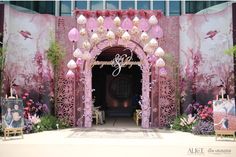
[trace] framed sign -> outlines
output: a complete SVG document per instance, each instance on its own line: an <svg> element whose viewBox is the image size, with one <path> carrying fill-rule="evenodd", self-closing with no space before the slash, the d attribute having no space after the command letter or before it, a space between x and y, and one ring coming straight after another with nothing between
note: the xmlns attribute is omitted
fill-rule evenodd
<svg viewBox="0 0 236 157"><path fill-rule="evenodd" d="M2 99L2 125L3 129L8 128L23 128L24 124L24 120L23 111L24 111L23 102L21 99Z"/></svg>
<svg viewBox="0 0 236 157"><path fill-rule="evenodd" d="M217 100L213 101L213 114L214 126L215 130L236 130L236 118L235 107L235 103L234 99L230 100Z"/></svg>

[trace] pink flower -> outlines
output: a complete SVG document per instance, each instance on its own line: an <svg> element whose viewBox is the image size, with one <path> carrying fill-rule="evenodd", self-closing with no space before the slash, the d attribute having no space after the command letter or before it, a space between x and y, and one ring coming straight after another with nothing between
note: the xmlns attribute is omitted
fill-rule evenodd
<svg viewBox="0 0 236 157"><path fill-rule="evenodd" d="M212 103L212 101L208 101L208 105L211 105Z"/></svg>
<svg viewBox="0 0 236 157"><path fill-rule="evenodd" d="M29 93L26 92L26 93L23 94L27 97L28 95L29 97Z"/></svg>

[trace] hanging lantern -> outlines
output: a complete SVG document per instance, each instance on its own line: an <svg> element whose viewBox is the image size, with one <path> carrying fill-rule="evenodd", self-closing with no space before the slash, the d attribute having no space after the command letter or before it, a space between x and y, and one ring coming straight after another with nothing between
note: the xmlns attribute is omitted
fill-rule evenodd
<svg viewBox="0 0 236 157"><path fill-rule="evenodd" d="M108 31L107 35L106 36L108 40L112 40L115 39L115 35L112 31Z"/></svg>
<svg viewBox="0 0 236 157"><path fill-rule="evenodd" d="M159 69L159 75L162 76L166 76L167 74L167 70L163 67Z"/></svg>
<svg viewBox="0 0 236 157"><path fill-rule="evenodd" d="M98 24L101 26L104 22L104 18L101 16L100 15L97 19Z"/></svg>
<svg viewBox="0 0 236 157"><path fill-rule="evenodd" d="M81 36L85 36L87 32L85 29L86 28L82 28L81 30L80 28L80 34Z"/></svg>
<svg viewBox="0 0 236 157"><path fill-rule="evenodd" d="M99 42L99 38L97 33L93 33L91 37L91 41L93 44L97 44Z"/></svg>
<svg viewBox="0 0 236 157"><path fill-rule="evenodd" d="M116 16L114 20L113 20L116 27L119 27L121 23L121 21L119 17L117 15L117 18Z"/></svg>
<svg viewBox="0 0 236 157"><path fill-rule="evenodd" d="M133 20L133 24L134 26L138 26L139 22L139 19L136 15Z"/></svg>
<svg viewBox="0 0 236 157"><path fill-rule="evenodd" d="M154 38L153 38L149 41L149 45L154 48L157 48L158 47L158 43L156 39Z"/></svg>
<svg viewBox="0 0 236 157"><path fill-rule="evenodd" d="M163 59L161 58L159 58L156 62L156 66L159 67L164 67L165 65L165 63Z"/></svg>
<svg viewBox="0 0 236 157"><path fill-rule="evenodd" d="M82 46L85 50L89 50L91 48L91 44L87 41L84 41Z"/></svg>
<svg viewBox="0 0 236 157"><path fill-rule="evenodd" d="M76 58L77 58L81 57L82 53L80 49L78 48L73 52L73 56Z"/></svg>
<svg viewBox="0 0 236 157"><path fill-rule="evenodd" d="M154 50L153 49L150 45L149 43L145 45L143 49L147 54L152 54Z"/></svg>
<svg viewBox="0 0 236 157"><path fill-rule="evenodd" d="M85 60L90 60L91 58L91 54L87 51L85 51L82 56L82 59Z"/></svg>
<svg viewBox="0 0 236 157"><path fill-rule="evenodd" d="M122 37L121 37L123 41L129 41L131 38L130 34L126 31L127 32L123 33Z"/></svg>
<svg viewBox="0 0 236 157"><path fill-rule="evenodd" d="M68 62L67 67L70 69L75 69L77 66L74 60L72 59Z"/></svg>
<svg viewBox="0 0 236 157"><path fill-rule="evenodd" d="M87 20L85 16L81 15L77 18L77 22L79 25L83 25L86 24Z"/></svg>
<svg viewBox="0 0 236 157"><path fill-rule="evenodd" d="M75 75L73 71L72 70L68 70L67 74L66 75L67 78L74 78Z"/></svg>
<svg viewBox="0 0 236 157"><path fill-rule="evenodd" d="M155 52L155 55L158 57L163 57L165 53L163 49L160 47L158 47Z"/></svg>
<svg viewBox="0 0 236 157"><path fill-rule="evenodd" d="M145 43L148 41L149 37L147 33L145 32L143 32L140 37L141 41Z"/></svg>
<svg viewBox="0 0 236 157"><path fill-rule="evenodd" d="M148 21L150 25L155 25L159 22L158 21L155 15L152 15L149 19Z"/></svg>
<svg viewBox="0 0 236 157"><path fill-rule="evenodd" d="M81 58L77 58L76 64L79 66L83 64L83 60ZM81 56L82 58L82 55Z"/></svg>
<svg viewBox="0 0 236 157"><path fill-rule="evenodd" d="M79 33L77 29L75 28L73 28L69 31L68 36L68 37L71 42L75 42L79 40Z"/></svg>

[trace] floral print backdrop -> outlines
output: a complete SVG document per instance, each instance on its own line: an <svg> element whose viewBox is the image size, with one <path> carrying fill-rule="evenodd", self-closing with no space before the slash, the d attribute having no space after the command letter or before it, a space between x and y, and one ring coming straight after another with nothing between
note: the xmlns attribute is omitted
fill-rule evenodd
<svg viewBox="0 0 236 157"><path fill-rule="evenodd" d="M26 98L25 94L29 97L35 102L33 103L39 103L47 105L50 109L50 98L53 97L53 89L52 85L53 72L48 61L46 57L46 52L49 47L50 40L54 39L55 25L55 17L50 15L30 14L19 12L5 5L4 34L4 42L7 53L6 58L6 64L3 75L4 75L3 90L3 95L8 94L9 96L10 87L12 87L16 94L21 98Z"/></svg>
<svg viewBox="0 0 236 157"><path fill-rule="evenodd" d="M232 33L232 8L231 6L220 12L212 14L202 15L186 15L180 16L180 75L180 86L182 102L182 112L186 106L194 100L194 99L200 103L206 104L210 100L214 100L219 91L217 86L224 85L232 98L234 95L234 85L233 81L234 77L233 70L233 57L225 54L224 51L232 47L233 42Z"/></svg>

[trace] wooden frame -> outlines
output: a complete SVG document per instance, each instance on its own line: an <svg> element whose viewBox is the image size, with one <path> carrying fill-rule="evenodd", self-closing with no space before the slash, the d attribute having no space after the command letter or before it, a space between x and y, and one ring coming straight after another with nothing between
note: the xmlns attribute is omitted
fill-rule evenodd
<svg viewBox="0 0 236 157"><path fill-rule="evenodd" d="M215 130L215 138L217 142L217 140L218 134L221 138L225 135L232 135L235 142L235 137L236 139L235 134L236 131L234 130Z"/></svg>
<svg viewBox="0 0 236 157"><path fill-rule="evenodd" d="M4 131L4 139L5 141L8 136L9 138L11 134L12 135L16 136L16 134L20 134L23 140L23 128L5 128Z"/></svg>

